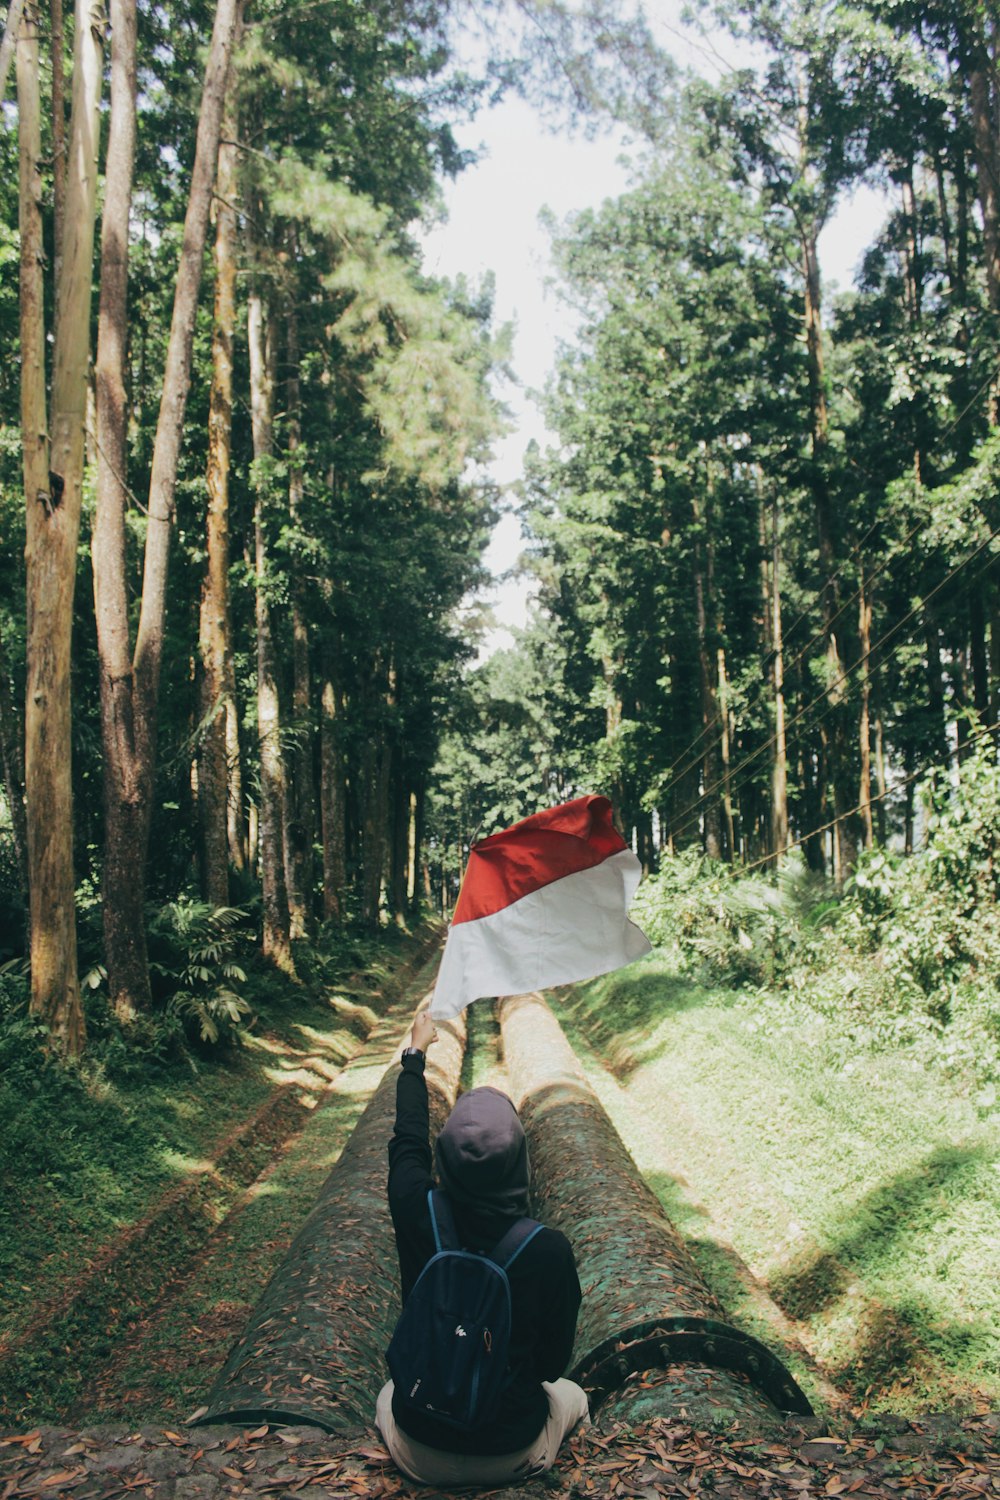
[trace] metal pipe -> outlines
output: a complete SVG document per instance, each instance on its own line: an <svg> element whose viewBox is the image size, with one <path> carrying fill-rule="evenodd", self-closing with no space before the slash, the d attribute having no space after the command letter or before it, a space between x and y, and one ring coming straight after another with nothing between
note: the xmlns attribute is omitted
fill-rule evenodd
<svg viewBox="0 0 1000 1500"><path fill-rule="evenodd" d="M641 1406L642 1415L677 1414L679 1401L702 1402L707 1380L713 1390L712 1404L732 1411L747 1425L768 1426L779 1410L810 1415L810 1403L780 1360L760 1342L728 1324L721 1307L651 1189L646 1184L583 1073L553 1013L538 994L502 999L499 1007L504 1061L527 1136L532 1170L533 1212L545 1223L564 1232L573 1244L584 1295L572 1359L572 1377L588 1390L593 1410L611 1398L618 1418Z"/></svg>
<svg viewBox="0 0 1000 1500"><path fill-rule="evenodd" d="M241 1338L235 1344L192 1425L265 1422L314 1425L331 1432L357 1434L372 1423L377 1394L387 1376L384 1353L400 1310L398 1264L386 1193L386 1152L394 1121L398 1056L404 1040L396 1020L384 1022L340 1077L337 1092L358 1095L375 1090L311 1212L264 1291ZM425 1066L433 1132L441 1127L457 1095L465 1046L465 1027L461 1018L438 1024L438 1039Z"/></svg>

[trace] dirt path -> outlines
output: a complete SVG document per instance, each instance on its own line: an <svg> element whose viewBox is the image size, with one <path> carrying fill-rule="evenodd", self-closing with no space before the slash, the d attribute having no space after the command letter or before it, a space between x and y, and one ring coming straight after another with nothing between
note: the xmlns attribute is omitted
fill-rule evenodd
<svg viewBox="0 0 1000 1500"><path fill-rule="evenodd" d="M262 1290L311 1208L364 1108L403 1041L413 1013L428 984L436 957L417 968L355 1057L328 1079L303 1127L278 1145L265 1168L243 1193L208 1239L172 1270L160 1295L83 1387L65 1416L71 1421L125 1419L182 1421L206 1392L229 1347L242 1330Z"/></svg>

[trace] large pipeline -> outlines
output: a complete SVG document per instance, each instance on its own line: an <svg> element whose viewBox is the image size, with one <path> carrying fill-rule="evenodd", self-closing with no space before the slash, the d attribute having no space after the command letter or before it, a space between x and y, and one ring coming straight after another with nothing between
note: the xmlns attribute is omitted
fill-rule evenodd
<svg viewBox="0 0 1000 1500"><path fill-rule="evenodd" d="M564 1232L573 1245L584 1293L570 1373L590 1394L592 1412L604 1404L603 1415L635 1420L652 1415L676 1415L684 1406L729 1413L747 1428L768 1428L781 1411L810 1415L809 1401L779 1359L760 1342L728 1324L720 1306L652 1191L647 1186L580 1068L555 1016L538 994L502 999L499 1007L503 1052L512 1092L528 1137L534 1214L545 1223Z"/></svg>
<svg viewBox="0 0 1000 1500"><path fill-rule="evenodd" d="M234 1346L193 1424L266 1422L314 1425L339 1434L357 1434L372 1423L377 1393L387 1376L384 1354L399 1312L399 1278L394 1236L386 1198L386 1148L393 1129L398 1058L404 1039L396 1024L383 1023L341 1078L345 1091L363 1095L383 1075L310 1214L263 1293L241 1337ZM460 1020L438 1024L439 1037L426 1066L432 1133L441 1127L457 1095L465 1046L465 1024Z"/></svg>

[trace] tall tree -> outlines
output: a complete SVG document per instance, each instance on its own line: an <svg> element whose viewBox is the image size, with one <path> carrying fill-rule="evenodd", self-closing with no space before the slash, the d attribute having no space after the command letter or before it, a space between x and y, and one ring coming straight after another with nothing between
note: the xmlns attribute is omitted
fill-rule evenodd
<svg viewBox="0 0 1000 1500"><path fill-rule="evenodd" d="M133 652L129 657L127 633L119 630L113 635L104 628L108 621L128 619L123 566L110 575L107 566L95 570L102 671L114 686L112 693L102 691L102 701L114 701L124 735L103 715L104 774L112 788L106 804L103 894L109 987L116 1012L126 1020L151 1002L145 931L145 878L155 771L158 709L175 486L190 374L195 319L229 64L236 19L237 0L218 0L203 86L195 150L152 460L140 611ZM98 504L118 511L125 496L117 485L98 496ZM124 528L117 524L116 536L123 539Z"/></svg>
<svg viewBox="0 0 1000 1500"><path fill-rule="evenodd" d="M40 106L36 15L26 15L17 49L21 148L22 261L21 265L22 423L27 520L26 549L28 630L25 730L25 776L31 917L32 1010L45 1023L55 1046L71 1055L83 1046L84 1026L77 970L71 757L71 681L73 605L82 493L92 271L96 210L99 111L103 60L104 14L96 0L77 0L65 235L56 298L51 398L51 438L46 413L40 199Z"/></svg>
<svg viewBox="0 0 1000 1500"><path fill-rule="evenodd" d="M230 471L232 452L233 348L236 320L237 242L237 152L238 118L235 75L229 79L218 153L215 199L215 292L212 343L212 371L209 410L205 563L199 618L199 655L201 667L201 734L198 762L198 810L200 827L202 892L205 899L218 907L229 902L228 862L243 866L242 785L238 717L235 689L230 592ZM242 6L237 15L234 42L237 46L242 30Z"/></svg>

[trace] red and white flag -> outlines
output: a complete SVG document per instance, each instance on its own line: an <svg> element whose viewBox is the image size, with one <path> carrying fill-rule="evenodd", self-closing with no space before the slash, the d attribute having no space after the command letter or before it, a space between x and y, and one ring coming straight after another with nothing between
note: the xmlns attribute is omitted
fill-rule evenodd
<svg viewBox="0 0 1000 1500"><path fill-rule="evenodd" d="M591 978L623 966L651 950L647 938L626 916L642 874L639 861L612 825L610 801L604 796L588 795L538 813L473 845L440 966L429 1014L438 1020L456 1015L477 998L524 993Z"/></svg>

